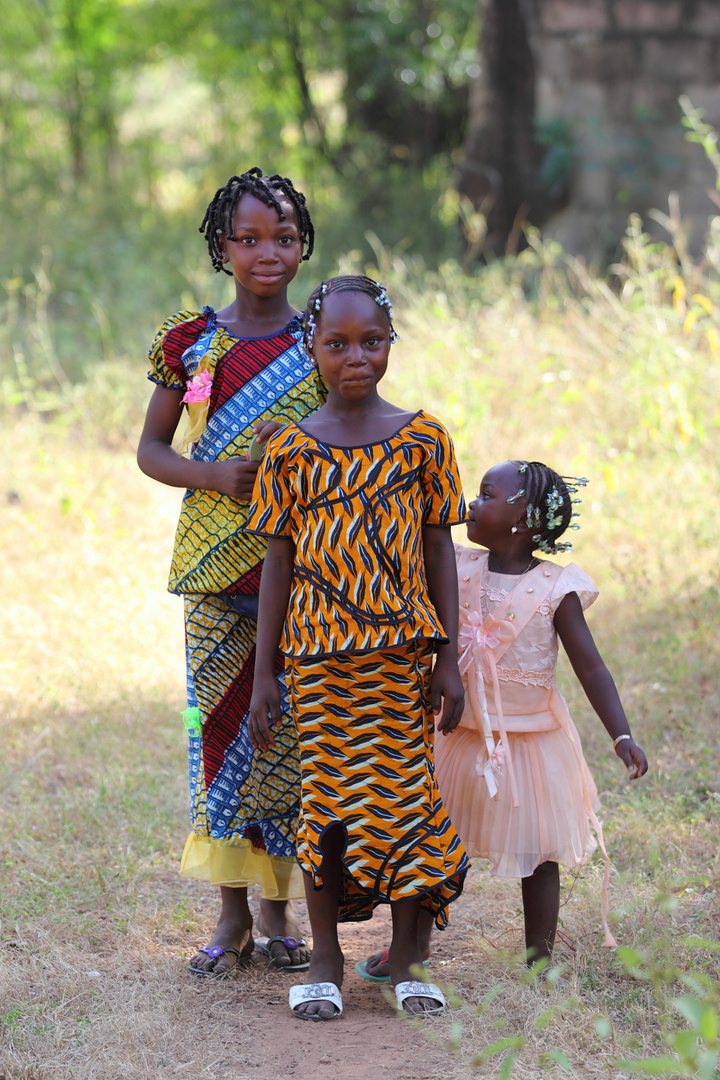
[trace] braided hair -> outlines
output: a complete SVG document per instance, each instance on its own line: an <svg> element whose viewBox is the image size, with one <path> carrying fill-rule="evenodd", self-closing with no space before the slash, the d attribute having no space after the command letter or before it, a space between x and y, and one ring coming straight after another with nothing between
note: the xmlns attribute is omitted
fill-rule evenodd
<svg viewBox="0 0 720 1080"><path fill-rule="evenodd" d="M579 489L587 484L586 478L563 477L542 462L513 461L521 475L521 488L508 502L513 502L521 496L526 503L526 518L528 527L533 533L532 538L543 553L554 554L572 550L572 544L557 542L568 528L577 529L578 525L572 523L572 519L579 516L572 508L582 500L571 498Z"/></svg>
<svg viewBox="0 0 720 1080"><path fill-rule="evenodd" d="M304 343L307 353L311 354L324 300L328 293L353 292L362 293L371 297L385 313L389 327L391 344L399 339L393 325L391 303L382 284L364 275L343 275L323 281L310 295L304 316Z"/></svg>
<svg viewBox="0 0 720 1080"><path fill-rule="evenodd" d="M232 176L223 187L219 188L208 206L199 230L205 237L213 266L217 272L222 271L232 277L232 273L223 266L224 253L219 242L220 237L232 237L234 212L239 201L244 194L249 194L276 210L280 221L284 221L286 216L275 193L279 193L286 197L294 207L301 243L307 248L300 261L308 261L314 249L314 229L304 195L295 189L290 179L276 174L265 178L260 167L254 167L238 176Z"/></svg>

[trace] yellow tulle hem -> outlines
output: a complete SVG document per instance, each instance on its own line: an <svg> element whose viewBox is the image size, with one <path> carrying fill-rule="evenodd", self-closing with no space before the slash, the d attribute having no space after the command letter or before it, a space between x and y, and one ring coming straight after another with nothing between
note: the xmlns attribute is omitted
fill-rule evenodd
<svg viewBox="0 0 720 1080"><path fill-rule="evenodd" d="M294 857L272 856L252 846L249 840L223 841L191 833L186 843L181 860L180 873L185 876L204 881L214 885L240 888L257 884L261 886L263 899L284 900L304 897L304 887L302 873Z"/></svg>

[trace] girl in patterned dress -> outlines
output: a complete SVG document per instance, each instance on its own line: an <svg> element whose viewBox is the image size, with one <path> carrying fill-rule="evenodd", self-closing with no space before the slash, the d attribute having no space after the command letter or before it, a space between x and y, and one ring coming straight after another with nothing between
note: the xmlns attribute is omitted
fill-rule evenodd
<svg viewBox="0 0 720 1080"><path fill-rule="evenodd" d="M299 760L294 726L289 716L281 656L272 659L282 711L273 751L256 755L248 737L247 718L253 676L258 588L265 546L261 538L246 533L244 526L258 463L247 459L250 440L315 411L325 400L326 388L303 350L301 317L288 303L287 287L313 249L313 226L303 197L285 177L264 175L256 168L232 178L214 195L201 226L213 265L234 278L235 296L222 310L181 311L164 322L150 350L150 378L155 384L138 451L138 464L147 475L170 486L186 488L176 536L168 589L184 596L187 652L187 709L183 716L188 730L192 829L183 854L181 873L221 887L221 913L212 941L192 958L189 969L199 976L225 974L251 954L254 946L246 886L256 883L262 886L261 916L264 948L275 964L296 970L308 966L308 951L300 936L289 898L302 895L302 881L295 862L295 835L299 802ZM184 443L192 447L189 459L172 448L172 441L186 405L189 418Z"/></svg>
<svg viewBox="0 0 720 1080"><path fill-rule="evenodd" d="M271 668L278 646L285 655L291 708L298 727L303 791L296 853L304 875L314 945L308 984L291 988L290 1006L301 1019L327 1020L340 1014L343 955L337 938L337 921L369 919L377 903L391 904L393 924L390 965L399 1007L418 1013L439 1012L445 1005L439 988L411 980L410 967L420 961L417 933L421 909L441 928L447 923L446 906L459 896L469 863L439 798L432 764L433 716L444 705L440 731L453 731L463 711L463 691L457 663L457 586L450 526L465 519L465 509L451 440L443 426L426 412L409 413L380 398L377 387L386 370L394 333L389 302L382 286L365 277L340 277L323 283L311 296L306 314L307 347L329 387L328 403L315 414L271 437L256 484L247 528L269 538L261 585L257 653L250 726L254 746L268 752L276 741L282 706Z"/></svg>
<svg viewBox="0 0 720 1080"><path fill-rule="evenodd" d="M435 762L443 802L470 856L489 859L491 874L521 879L528 963L551 958L559 914L559 865L579 867L599 842L606 861L602 911L606 945L615 945L606 922L608 863L597 815L597 791L583 755L580 737L555 682L559 639L575 673L633 780L647 772L647 757L634 741L613 679L598 652L582 612L597 598L597 588L576 564L562 566L534 555L535 550L551 554L572 549L559 539L571 524L577 484L540 463L512 461L493 467L483 477L479 494L468 506L467 538L485 549L456 546L460 601L459 653L467 704L455 734L436 743ZM366 962L366 976L382 977L384 956L377 953ZM420 927L425 956L432 927L427 919Z"/></svg>

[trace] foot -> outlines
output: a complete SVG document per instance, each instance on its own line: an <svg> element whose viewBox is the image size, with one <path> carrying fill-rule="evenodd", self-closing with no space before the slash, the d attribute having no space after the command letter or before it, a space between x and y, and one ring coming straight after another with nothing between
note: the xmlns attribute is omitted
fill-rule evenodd
<svg viewBox="0 0 720 1080"><path fill-rule="evenodd" d="M226 974L240 965L245 958L249 958L254 950L254 940L251 932L251 928L233 920L219 921L209 944L205 947L208 951L197 951L189 962L189 968L202 971L217 975ZM218 956L212 956L207 954L218 947L226 951Z"/></svg>
<svg viewBox="0 0 720 1080"><path fill-rule="evenodd" d="M381 951L371 955L366 962L366 968L367 974L377 978L390 978L389 948ZM422 952L422 962L428 961L430 955L429 943Z"/></svg>
<svg viewBox="0 0 720 1080"><path fill-rule="evenodd" d="M411 968L416 970L421 962L421 954L418 945L406 944L392 944L389 951L389 966L392 984L396 987L401 983L417 981L417 976L411 972ZM421 996L406 997L402 1004L402 1010L412 1015L420 1015L427 1012L436 1013L441 1002L431 997Z"/></svg>
<svg viewBox="0 0 720 1080"><path fill-rule="evenodd" d="M292 905L291 901L277 901L262 899L260 906L260 917L258 921L258 931L269 938L289 938L303 939ZM270 947L272 963L278 967L297 966L308 962L311 957L310 949L306 946L287 948L282 941L274 941Z"/></svg>
<svg viewBox="0 0 720 1080"><path fill-rule="evenodd" d="M338 988L342 987L344 962L343 954L339 947L326 955L318 955L318 949L313 950L310 967L307 975L306 984L333 982ZM334 1018L336 1014L335 1006L330 1001L308 1001L296 1006L295 1012L305 1017L320 1020L329 1020Z"/></svg>
<svg viewBox="0 0 720 1080"><path fill-rule="evenodd" d="M190 959L189 968L221 976L239 965L254 952L254 940L252 934L252 916L247 904L247 889L221 887L221 913L214 933L206 949L218 948L235 951L229 951L219 956L210 956L205 952L199 951Z"/></svg>

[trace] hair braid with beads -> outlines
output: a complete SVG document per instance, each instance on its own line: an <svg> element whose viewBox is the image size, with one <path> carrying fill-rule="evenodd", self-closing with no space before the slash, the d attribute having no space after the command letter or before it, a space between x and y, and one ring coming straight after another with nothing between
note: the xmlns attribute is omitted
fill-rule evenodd
<svg viewBox="0 0 720 1080"><path fill-rule="evenodd" d="M307 248L300 261L308 261L314 249L314 229L304 195L295 189L290 179L276 174L265 178L260 167L254 167L239 176L232 176L223 187L219 188L208 206L199 230L205 237L213 266L217 272L222 271L232 277L232 273L223 266L224 254L219 242L221 236L232 239L234 211L243 194L249 194L276 210L280 221L286 220L286 216L275 193L280 193L288 199L294 208L301 242Z"/></svg>
<svg viewBox="0 0 720 1080"><path fill-rule="evenodd" d="M568 528L575 529L580 527L571 520L579 516L572 508L582 500L570 498L589 482L585 478L563 477L542 462L513 461L521 476L521 486L517 493L507 500L511 504L519 498L525 499L527 527L532 531L532 539L544 554L554 554L572 550L572 544L558 542Z"/></svg>
<svg viewBox="0 0 720 1080"><path fill-rule="evenodd" d="M328 293L355 292L370 296L384 312L388 321L391 344L398 340L398 336L394 328L392 306L383 284L363 275L343 275L323 281L310 295L304 316L304 342L307 353L311 355L324 300Z"/></svg>

